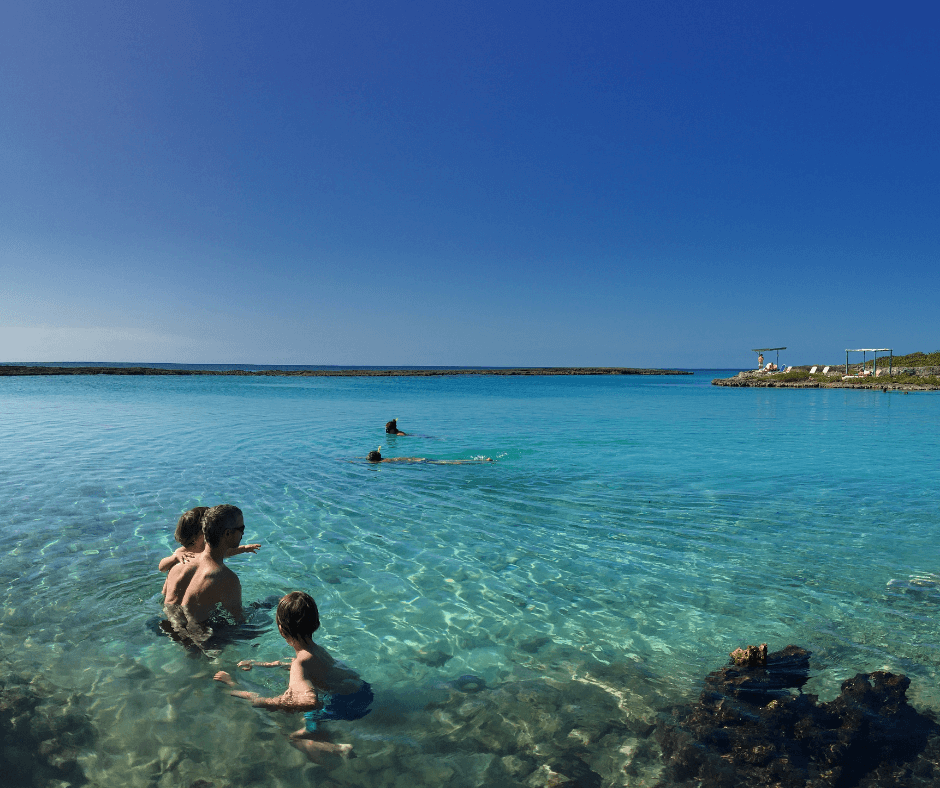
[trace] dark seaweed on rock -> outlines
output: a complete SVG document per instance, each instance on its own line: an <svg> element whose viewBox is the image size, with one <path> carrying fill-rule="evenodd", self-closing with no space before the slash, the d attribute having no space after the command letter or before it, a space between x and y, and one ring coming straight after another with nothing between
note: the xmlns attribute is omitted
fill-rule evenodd
<svg viewBox="0 0 940 788"><path fill-rule="evenodd" d="M766 668L726 667L709 675L698 703L672 709L671 718L661 722L655 735L663 751L664 769L660 786L719 788L757 788L775 786L782 788L839 788L889 786L900 788L926 788L940 783L940 728L931 716L917 712L906 701L909 678L881 671L857 675L843 683L840 696L827 703L818 704L816 696L789 692L806 682L810 652L792 645L781 651L768 655Z"/></svg>

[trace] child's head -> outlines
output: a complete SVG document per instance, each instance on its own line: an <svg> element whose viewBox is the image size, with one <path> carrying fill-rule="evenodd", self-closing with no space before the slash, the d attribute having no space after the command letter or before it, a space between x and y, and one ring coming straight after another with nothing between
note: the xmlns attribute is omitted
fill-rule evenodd
<svg viewBox="0 0 940 788"><path fill-rule="evenodd" d="M314 600L310 595L303 592L296 591L288 594L280 600L276 612L276 621L283 636L302 642L311 638L320 625L318 609Z"/></svg>
<svg viewBox="0 0 940 788"><path fill-rule="evenodd" d="M381 446L376 450L370 451L367 458L371 462L381 462L383 458L380 452Z"/></svg>
<svg viewBox="0 0 940 788"><path fill-rule="evenodd" d="M176 541L185 547L192 547L202 535L202 521L204 514L208 511L208 507L199 506L189 510L182 515L179 519L176 527L175 536Z"/></svg>
<svg viewBox="0 0 940 788"><path fill-rule="evenodd" d="M243 515L240 509L234 505L225 504L212 507L206 511L202 521L203 531L206 541L210 547L217 547L227 530L244 530L244 522Z"/></svg>

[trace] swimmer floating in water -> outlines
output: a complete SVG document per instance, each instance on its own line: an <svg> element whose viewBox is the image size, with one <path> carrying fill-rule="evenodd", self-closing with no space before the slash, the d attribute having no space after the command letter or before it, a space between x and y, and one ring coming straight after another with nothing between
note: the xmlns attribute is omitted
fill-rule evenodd
<svg viewBox="0 0 940 788"><path fill-rule="evenodd" d="M486 457L464 460L435 460L427 458L417 457L406 457L384 458L380 452L381 446L376 450L370 451L367 458L370 463L390 463L394 462L409 463L438 464L474 464L486 462L493 462L492 458Z"/></svg>

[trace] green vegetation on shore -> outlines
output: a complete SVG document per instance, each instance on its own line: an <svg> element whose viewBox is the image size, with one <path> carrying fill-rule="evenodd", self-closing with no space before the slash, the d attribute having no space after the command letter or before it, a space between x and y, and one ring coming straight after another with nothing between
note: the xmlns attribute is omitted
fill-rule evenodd
<svg viewBox="0 0 940 788"><path fill-rule="evenodd" d="M918 352L897 356L879 355L877 358L879 374L877 380L883 382L937 385L938 377L934 375L926 376L918 376L897 372L904 369L940 366L940 350L929 354ZM824 375L820 372L810 375L808 365L787 373L777 374L773 378L782 382L798 382L814 380L822 383L832 381L832 374L836 371L845 371L845 362L837 364L830 364L830 375ZM850 359L848 367L851 374L862 369L874 371L874 359L868 358L863 361ZM895 374L888 376L889 363ZM827 365L817 364L819 371Z"/></svg>
<svg viewBox="0 0 940 788"><path fill-rule="evenodd" d="M892 362L894 366L920 367L927 366L940 366L940 349L930 354L926 354L922 352L917 352L902 356L893 356ZM879 356L878 360L880 363L885 356ZM866 366L871 362L866 361Z"/></svg>
<svg viewBox="0 0 940 788"><path fill-rule="evenodd" d="M940 366L940 351L936 351L930 354L919 352L898 356L879 355L877 359L879 369L888 370L889 363L894 368L912 368L934 366ZM863 362L857 360L849 362L849 370L863 368L871 370L874 366L873 358L868 358Z"/></svg>
<svg viewBox="0 0 940 788"><path fill-rule="evenodd" d="M874 359L850 361L848 368L850 375L856 375L866 369L869 375L843 380L844 364L830 364L828 374L822 374L827 365L820 364L801 366L788 372L778 372L768 375L754 371L752 381L743 385L817 384L821 386L860 387L864 388L890 386L940 388L940 375L936 374L937 370L924 368L940 368L940 350L929 354L918 352L892 357L885 355L877 357L877 377L871 375L874 369ZM932 374L912 374L916 370ZM889 363L894 374L888 375ZM813 365L817 371L810 374Z"/></svg>
<svg viewBox="0 0 940 788"><path fill-rule="evenodd" d="M915 367L940 366L940 350L929 354L917 352L904 355L896 355L892 357L887 354L877 355L878 369L888 369L889 362L893 368L906 367ZM857 353L849 357L849 370L863 368L868 369L873 369L874 358L869 357L862 361ZM828 364L832 370L845 368L844 360L836 364ZM827 365L817 364L820 370ZM808 369L811 365L801 365Z"/></svg>
<svg viewBox="0 0 940 788"><path fill-rule="evenodd" d="M898 374L890 375L886 374L888 366L884 366L884 372L876 377L867 377L862 379L868 383L889 384L906 384L917 385L940 386L940 377L935 375L923 376L904 374ZM773 374L772 380L783 383L804 382L814 381L822 384L831 383L835 380L841 380L841 376L826 375L819 373L811 374L807 371L795 370L788 373Z"/></svg>

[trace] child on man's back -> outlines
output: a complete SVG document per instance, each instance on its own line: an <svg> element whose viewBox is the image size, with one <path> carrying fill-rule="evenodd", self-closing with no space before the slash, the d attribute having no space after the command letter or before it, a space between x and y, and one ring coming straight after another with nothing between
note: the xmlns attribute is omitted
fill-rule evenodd
<svg viewBox="0 0 940 788"><path fill-rule="evenodd" d="M161 560L158 565L159 572L168 572L174 566L180 563L190 563L205 549L205 539L202 528L202 520L209 507L200 506L189 510L180 516L175 533L175 539L181 546L174 551L171 555ZM254 553L260 548L261 544L249 544L240 546L229 551L225 557L249 552Z"/></svg>
<svg viewBox="0 0 940 788"><path fill-rule="evenodd" d="M234 690L231 694L251 701L254 706L288 712L304 712L305 727L290 735L296 746L307 751L311 758L317 750L350 757L353 745L330 743L316 725L319 720L358 720L370 713L373 696L371 686L356 673L336 660L324 649L312 641L312 635L320 626L318 610L314 599L304 592L291 592L280 600L276 613L276 620L280 634L295 651L295 657L289 664L290 676L287 690L280 697L264 698L253 692ZM261 663L245 660L237 664L244 670L250 670L252 666L267 667L285 666L281 662ZM227 672L219 671L213 678L232 687L238 686Z"/></svg>

